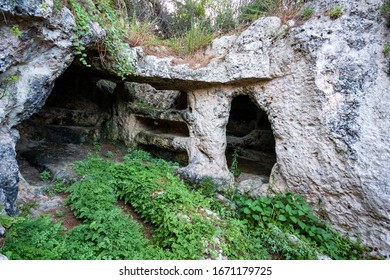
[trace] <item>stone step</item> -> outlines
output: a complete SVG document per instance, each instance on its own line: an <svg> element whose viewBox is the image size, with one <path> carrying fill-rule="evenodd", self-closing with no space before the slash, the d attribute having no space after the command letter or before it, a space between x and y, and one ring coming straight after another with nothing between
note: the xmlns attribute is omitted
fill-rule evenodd
<svg viewBox="0 0 390 280"><path fill-rule="evenodd" d="M72 144L91 143L100 140L100 134L101 130L100 126L80 127L82 126L64 126L58 125L44 124L30 120L27 120L24 124L23 133L24 133L23 137L27 139L39 140L41 139L49 142L60 143L74 143Z"/></svg>
<svg viewBox="0 0 390 280"><path fill-rule="evenodd" d="M167 149L173 151L186 151L188 144L189 138L181 135L172 134L158 133L150 131L140 131L136 136L134 140L139 144L156 146L160 148Z"/></svg>
<svg viewBox="0 0 390 280"><path fill-rule="evenodd" d="M43 107L38 113L34 115L31 119L35 121L50 125L71 126L81 126L88 127L99 126L106 120L110 117L108 113L102 112L96 112L85 110L78 110L70 109L55 107Z"/></svg>
<svg viewBox="0 0 390 280"><path fill-rule="evenodd" d="M142 107L132 104L131 103L128 107L131 113L132 113L137 116L153 119L172 121L181 122L185 122L183 118L183 114L186 110L167 109L163 109L150 107Z"/></svg>

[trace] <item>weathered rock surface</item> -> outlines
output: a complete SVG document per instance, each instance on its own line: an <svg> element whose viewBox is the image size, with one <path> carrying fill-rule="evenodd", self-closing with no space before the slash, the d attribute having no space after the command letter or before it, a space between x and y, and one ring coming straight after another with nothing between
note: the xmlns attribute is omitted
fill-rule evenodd
<svg viewBox="0 0 390 280"><path fill-rule="evenodd" d="M184 65L173 65L172 58L161 58L143 55L141 50L137 50L137 77L129 77L130 82L148 83L159 89L186 91L188 98L187 109L180 113L190 131L185 145L189 160L189 165L178 170L183 176L197 182L208 176L213 178L222 185L231 183L233 178L227 167L225 152L227 146L226 131L233 97L246 94L267 114L275 140L276 163L270 175L269 189L280 191L286 188L302 195L321 211L333 225L352 236L360 236L365 243L385 254L390 255L390 176L388 169L390 162L390 101L388 90L390 86L389 61L383 55L383 47L389 36L389 31L379 11L380 0L353 1L343 0L332 1L321 0L309 3L316 7L316 15L302 25L289 28L276 17L259 19L241 34L216 39L206 53L213 58L207 66L194 69ZM38 0L22 9L12 5L23 1L9 1L0 8L6 15L9 24L2 23L0 31L6 35L0 44L0 78L2 93L0 100L1 145L0 186L0 197L11 214L14 209L18 177L15 169L14 135L12 128L38 110L46 100L55 80L71 62L70 39L73 17L65 10L55 17L38 10ZM118 115L112 125L124 141L130 143L140 128L149 128L153 125L131 114ZM335 5L343 6L345 12L339 19L331 20L326 12ZM130 111L127 103L117 103L114 113ZM9 31L16 23L22 32L22 36L15 36ZM167 105L160 107L166 110L172 103L170 94ZM158 99L151 99L150 105L160 104ZM19 21L19 17L30 20ZM158 91L148 90L158 95Z"/></svg>
<svg viewBox="0 0 390 280"><path fill-rule="evenodd" d="M0 203L5 204L8 214L16 213L15 202L18 190L17 185L19 180L15 149L15 144L18 138L15 133L14 127L34 114L43 106L53 87L55 81L73 61L74 56L72 48L72 35L75 24L74 15L66 8L53 14L53 1L49 0L44 1L38 0L28 1L16 0L8 0L0 2L0 10L2 14L0 25L1 40L0 45L0 123L1 137L0 153L1 157L0 170ZM100 41L105 34L104 30L95 24L91 23L92 34L88 34L84 39L86 45Z"/></svg>
<svg viewBox="0 0 390 280"><path fill-rule="evenodd" d="M382 2L378 0L362 1L322 1L310 2L316 9L316 16L300 26L292 27L287 33L285 27L278 18L259 19L240 35L220 38L214 42L208 52L215 57L206 67L195 69L182 65L170 65L171 58L160 59L152 56L143 57L138 65L139 80L150 81L154 86L170 89L177 88L188 91L188 111L185 115L190 131L188 152L190 165L180 170L183 174L196 180L208 175L226 182L230 179L225 160L226 136L225 132L232 97L241 94L248 95L267 113L275 139L275 146L277 161L270 176L270 187L275 190L287 188L302 195L325 213L333 225L352 236L361 236L364 242L386 254L390 254L390 175L388 171L390 155L390 123L385 119L389 116L390 100L387 93L390 86L388 63L382 52L384 44L388 41L389 33L378 7ZM336 5L343 6L344 15L332 21L325 11Z"/></svg>
<svg viewBox="0 0 390 280"><path fill-rule="evenodd" d="M17 185L19 181L18 171L19 172L18 166L16 161L15 144L16 141L15 136L15 131L10 131L3 127L0 130L0 157L1 161L0 166L0 203L5 209L7 213L11 215L16 215L17 211L15 203L17 196L18 190Z"/></svg>
<svg viewBox="0 0 390 280"><path fill-rule="evenodd" d="M16 160L15 145L17 138L13 127L39 110L50 93L56 78L63 72L73 59L71 40L72 29L75 24L73 16L69 10L65 9L54 16L51 12L52 1L48 1L47 9L42 9L42 1L2 1L0 8L2 15L0 26L0 31L2 39L0 43L0 143L0 153L1 157L0 170L0 202L5 204L8 214L16 213L15 204L16 196L18 191L17 184L19 180ZM21 33L10 31L13 26Z"/></svg>

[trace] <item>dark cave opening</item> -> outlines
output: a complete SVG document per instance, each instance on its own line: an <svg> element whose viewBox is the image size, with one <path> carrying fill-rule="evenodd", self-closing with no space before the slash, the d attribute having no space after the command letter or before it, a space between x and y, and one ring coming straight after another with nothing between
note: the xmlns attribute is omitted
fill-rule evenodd
<svg viewBox="0 0 390 280"><path fill-rule="evenodd" d="M246 95L240 95L232 99L229 120L226 129L227 144L226 157L230 167L235 155L238 166L239 172L269 177L273 166L276 162L275 141L270 123L266 112L256 106L254 102Z"/></svg>
<svg viewBox="0 0 390 280"><path fill-rule="evenodd" d="M115 100L114 91L116 84L96 77L84 71L80 72L76 67L70 66L56 81L52 91L42 108L36 113L16 127L21 135L16 147L17 157L22 175L29 182L40 182L39 173L48 170L53 175L58 175L57 173L72 172L70 167L74 161L85 159L89 153L99 150L102 154L111 151L115 154L120 150L125 150L107 139L107 127L112 117Z"/></svg>

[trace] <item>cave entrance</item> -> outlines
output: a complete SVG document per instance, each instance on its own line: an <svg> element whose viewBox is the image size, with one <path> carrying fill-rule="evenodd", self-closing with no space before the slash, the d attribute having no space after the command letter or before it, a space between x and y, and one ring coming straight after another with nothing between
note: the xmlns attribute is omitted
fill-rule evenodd
<svg viewBox="0 0 390 280"><path fill-rule="evenodd" d="M53 89L44 106L36 113L16 127L20 134L20 139L16 145L17 157L22 175L28 182L36 184L41 182L41 172L46 171L58 178L65 178L71 174L74 161L84 159L91 152L99 152L103 156L108 155L112 157L119 156L127 149L107 139L107 128L110 124L115 96L114 91L116 84L107 80L102 80L91 73L80 70L76 67L70 66L56 81Z"/></svg>
<svg viewBox="0 0 390 280"><path fill-rule="evenodd" d="M270 123L266 112L257 107L247 95L240 95L232 99L230 114L226 130L227 136L227 145L226 156L229 167L235 159L238 164L238 169L241 174L247 174L256 175L264 177L268 180L273 166L276 162L275 141Z"/></svg>

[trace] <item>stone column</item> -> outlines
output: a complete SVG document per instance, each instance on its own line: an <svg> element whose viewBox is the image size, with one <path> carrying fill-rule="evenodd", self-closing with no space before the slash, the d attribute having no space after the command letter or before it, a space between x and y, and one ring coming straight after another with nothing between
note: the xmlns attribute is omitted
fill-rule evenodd
<svg viewBox="0 0 390 280"><path fill-rule="evenodd" d="M188 142L187 150L189 159L189 165L183 168L178 171L183 177L193 182L198 183L202 181L205 177L210 177L216 182L219 187L232 185L233 177L228 169L225 155L226 143L226 126L228 122L231 102L226 93L219 89L212 88L210 89L201 89L188 92L188 106L187 111L183 116L188 125L190 138Z"/></svg>

